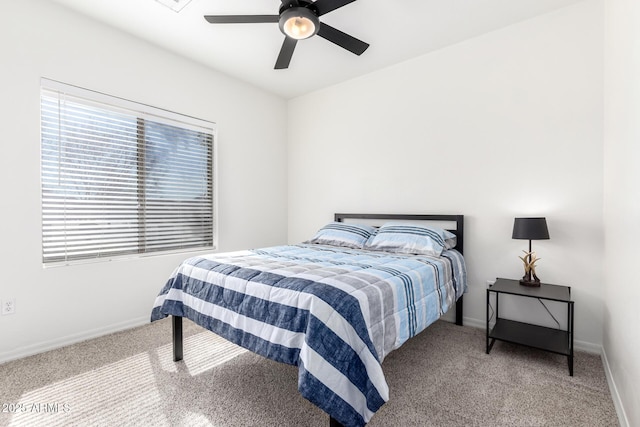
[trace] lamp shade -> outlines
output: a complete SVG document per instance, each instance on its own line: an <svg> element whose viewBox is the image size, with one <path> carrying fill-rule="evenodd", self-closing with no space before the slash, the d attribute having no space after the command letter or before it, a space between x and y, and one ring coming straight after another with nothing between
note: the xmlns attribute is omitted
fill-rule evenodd
<svg viewBox="0 0 640 427"><path fill-rule="evenodd" d="M512 236L513 239L538 240L550 239L545 217L536 217L534 218L515 218Z"/></svg>

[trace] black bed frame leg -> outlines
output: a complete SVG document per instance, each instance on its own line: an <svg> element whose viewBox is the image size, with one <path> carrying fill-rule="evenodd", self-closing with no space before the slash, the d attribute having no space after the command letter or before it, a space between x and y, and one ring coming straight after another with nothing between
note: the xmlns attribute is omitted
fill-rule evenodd
<svg viewBox="0 0 640 427"><path fill-rule="evenodd" d="M332 417L330 417L330 427L344 427L344 426Z"/></svg>
<svg viewBox="0 0 640 427"><path fill-rule="evenodd" d="M183 359L183 332L182 317L178 316L172 316L172 327L173 349L173 361L179 361Z"/></svg>
<svg viewBox="0 0 640 427"><path fill-rule="evenodd" d="M456 303L456 322L455 320L456 325L462 326L463 324L463 296L460 296Z"/></svg>

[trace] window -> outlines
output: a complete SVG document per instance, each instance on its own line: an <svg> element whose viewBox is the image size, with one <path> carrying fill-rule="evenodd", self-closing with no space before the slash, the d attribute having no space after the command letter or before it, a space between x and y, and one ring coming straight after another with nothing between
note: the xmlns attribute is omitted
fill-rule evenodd
<svg viewBox="0 0 640 427"><path fill-rule="evenodd" d="M41 159L43 264L138 254L144 254L214 247L214 124L98 93L43 79L41 97Z"/></svg>

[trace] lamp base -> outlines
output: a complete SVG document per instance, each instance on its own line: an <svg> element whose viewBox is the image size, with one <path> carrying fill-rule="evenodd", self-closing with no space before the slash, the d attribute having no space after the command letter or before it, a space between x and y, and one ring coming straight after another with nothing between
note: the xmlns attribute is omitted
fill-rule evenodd
<svg viewBox="0 0 640 427"><path fill-rule="evenodd" d="M541 282L539 281L541 280L528 280L525 278L524 278L519 281L520 286L521 285L531 287L540 287Z"/></svg>

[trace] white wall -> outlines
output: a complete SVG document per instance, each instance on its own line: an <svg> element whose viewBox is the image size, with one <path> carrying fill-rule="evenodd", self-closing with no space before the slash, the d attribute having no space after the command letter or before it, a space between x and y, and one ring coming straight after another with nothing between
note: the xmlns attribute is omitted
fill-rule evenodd
<svg viewBox="0 0 640 427"><path fill-rule="evenodd" d="M465 322L482 326L485 318L485 281L497 277L522 277L522 263L517 257L528 243L510 239L514 216L546 215L552 240L533 242L540 258L537 271L543 282L571 285L576 303L576 339L581 347L598 352L602 341L603 255L602 208L603 186L602 144L603 86L603 29L601 1L588 1L499 30L377 72L289 101L289 242L298 242L308 238L337 212L420 213L465 213L465 254L468 262L470 290L465 299ZM534 300L511 308L511 315L517 318L519 311L554 326L541 305ZM316 114L317 120L306 120L299 112Z"/></svg>
<svg viewBox="0 0 640 427"><path fill-rule="evenodd" d="M605 103L604 212L606 259L605 268L607 272L606 281L603 347L612 380L612 392L621 402L624 409L623 425L640 426L640 312L637 307L640 296L640 280L636 263L640 238L640 106L640 57L638 53L638 41L640 37L640 3L636 0L607 0L605 18Z"/></svg>
<svg viewBox="0 0 640 427"><path fill-rule="evenodd" d="M607 68L603 107L602 9L600 0L591 0L509 27L290 102L287 129L285 101L42 0L23 0L5 4L0 32L1 82L0 201L0 271L0 299L17 298L17 315L0 317L0 362L74 340L146 321L155 294L173 268L186 254L45 269L41 265L39 154L39 78L46 77L217 122L218 126L219 244L221 250L272 245L305 240L338 211L404 213L449 212L466 214L466 248L471 289L465 300L467 323L483 325L485 279L521 276L520 262L516 257L526 243L509 239L514 215L546 215L552 240L533 243L541 258L538 272L544 281L573 285L576 306L576 337L583 348L596 349L602 343L616 401L627 425L640 425L640 335L636 333L640 315L634 304L640 296L634 266L635 243L640 239L639 167L640 63L633 46L640 37L640 5L634 0L607 0L605 62ZM523 314L549 323L540 307L523 306ZM319 120L300 120L299 111L314 112ZM603 113L605 117L604 169L602 163Z"/></svg>
<svg viewBox="0 0 640 427"><path fill-rule="evenodd" d="M215 122L218 128L219 246L222 251L286 243L287 230L286 189L286 101L162 50L46 1L22 0L16 2L3 2L3 21L0 27L0 67L2 138L0 148L0 182L2 186L0 232L2 243L0 247L0 299L16 298L17 314L0 318L0 362L9 359L80 338L148 321L154 298L175 266L189 254L42 269L41 252L39 104L40 78L46 77Z"/></svg>

